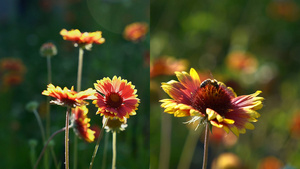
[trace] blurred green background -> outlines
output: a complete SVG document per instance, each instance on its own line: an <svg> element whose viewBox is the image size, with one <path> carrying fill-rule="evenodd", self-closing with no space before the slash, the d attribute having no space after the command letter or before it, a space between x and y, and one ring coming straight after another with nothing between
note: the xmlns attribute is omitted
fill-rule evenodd
<svg viewBox="0 0 300 169"><path fill-rule="evenodd" d="M187 168L198 168L202 167L203 138L201 132L203 126L199 127L198 131L194 131L194 127L182 123L188 121L188 118L175 118L171 115L164 113L158 102L159 99L169 98L160 87L160 83L178 79L174 75L170 75L166 69L176 70L176 66L183 67L182 58L189 64L184 66L187 72L192 66L199 72L202 82L206 78L214 78L232 87L238 95L251 94L258 90L263 90L261 95L265 98L264 107L258 111L262 115L255 124L256 128L240 135L237 140L229 134L225 134L221 132L214 132L210 141L208 168L222 168L218 162L217 157L226 152L232 153L235 160L226 157L224 161L237 161L234 168L244 168L248 169L259 168L300 168L299 120L300 116L300 75L300 37L299 27L300 7L299 1L285 0L240 1L236 0L228 1L194 1L184 1L152 0L150 4L151 12L151 47L150 56L152 67L151 73L162 76L151 76L151 101L150 144L151 168L176 168L180 169ZM194 146L187 154L183 153L185 144ZM173 62L157 62L162 58L169 58L173 58ZM191 137L191 141L185 141ZM225 141L231 141L230 145Z"/></svg>
<svg viewBox="0 0 300 169"><path fill-rule="evenodd" d="M123 1L117 0L70 0L64 1L54 0L1 0L0 5L0 57L1 63L10 58L15 58L24 65L25 69L21 71L22 78L13 79L9 84L4 80L5 72L1 70L0 75L1 79L0 100L0 168L10 169L15 168L33 168L31 162L29 140L36 140L38 144L35 148L36 159L43 147L40 131L38 124L33 113L25 110L26 104L31 101L36 101L40 104L39 112L45 126L45 108L46 96L40 95L47 87L47 75L46 58L40 56L39 50L43 43L52 42L57 46L58 54L52 58L52 81L55 86L67 87L76 86L78 57L78 49L69 41L64 41L59 32L64 28L68 30L78 29L82 32L88 32L101 31L106 41L103 45L93 45L92 51L85 51L84 55L82 79L82 90L92 87L95 82L105 77L119 76L132 82L137 90L138 98L142 101L137 111L137 115L128 119L128 128L117 135L117 168L148 168L149 164L149 80L149 65L148 56L150 45L150 39L149 32L141 42L133 42L125 40L122 34L126 25L136 22L144 22L149 23L149 1L127 0ZM78 168L88 168L96 142L88 144L79 138L78 155ZM51 105L51 133L63 127L65 122L65 108ZM100 168L102 164L104 138L108 137L106 168L111 168L111 133L105 133L95 160L94 168ZM54 139L55 144L54 148L57 158L63 165L64 153L64 134L60 133ZM97 109L90 103L88 116L91 120L91 125L102 126L102 117L95 115ZM73 133L70 129L70 164L73 169ZM43 159L38 167L43 169ZM54 167L51 159L50 168Z"/></svg>

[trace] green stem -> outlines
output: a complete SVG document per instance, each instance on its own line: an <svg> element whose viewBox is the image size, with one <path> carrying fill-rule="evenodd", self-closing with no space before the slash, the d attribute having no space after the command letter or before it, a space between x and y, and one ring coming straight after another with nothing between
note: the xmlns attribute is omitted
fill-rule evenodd
<svg viewBox="0 0 300 169"><path fill-rule="evenodd" d="M189 129L189 133L185 142L178 165L177 169L185 169L190 168L190 166L193 156L195 148L199 139L200 135L203 130L201 130L202 128L201 129L193 130L194 129Z"/></svg>
<svg viewBox="0 0 300 169"><path fill-rule="evenodd" d="M113 131L113 138L112 142L113 148L112 147L113 151L112 166L112 169L116 169L116 131Z"/></svg>
<svg viewBox="0 0 300 169"><path fill-rule="evenodd" d="M44 144L46 140L45 136L45 132L42 122L38 113L36 109L34 109L33 112L36 118L41 132L43 142Z"/></svg>
<svg viewBox="0 0 300 169"><path fill-rule="evenodd" d="M51 120L50 111L50 99L51 98L47 97L46 108L46 133L45 137L48 138L50 134L50 118ZM47 57L47 64L48 80L48 84L52 83L52 78L51 61L51 56L47 56L46 59ZM45 168L48 169L49 167L48 161L49 155L48 157L48 152L46 152L45 155ZM45 144L45 141L44 142Z"/></svg>
<svg viewBox="0 0 300 169"><path fill-rule="evenodd" d="M77 81L77 91L78 93L81 89L81 86L82 72L83 59L84 49L80 47L79 48L79 57L78 66Z"/></svg>
<svg viewBox="0 0 300 169"><path fill-rule="evenodd" d="M106 161L107 153L108 139L109 137L107 136L109 136L106 131L105 136L104 145L103 152L102 167L102 169L105 169L106 167Z"/></svg>
<svg viewBox="0 0 300 169"><path fill-rule="evenodd" d="M204 146L203 162L203 164L202 169L206 169L207 167L208 150L208 143L209 137L208 139L209 133L209 122L206 122L205 131Z"/></svg>
<svg viewBox="0 0 300 169"><path fill-rule="evenodd" d="M66 127L65 134L65 169L69 169L69 112L70 108L68 106L66 114L66 124L65 129Z"/></svg>
<svg viewBox="0 0 300 169"><path fill-rule="evenodd" d="M160 149L159 166L158 168L160 169L164 169L169 168L170 155L170 151L171 147L170 148L171 143L171 139L172 121L171 116L165 113L162 113L161 118L162 116L161 127L161 132Z"/></svg>
<svg viewBox="0 0 300 169"><path fill-rule="evenodd" d="M39 162L43 155L49 143L53 138L55 136L59 133L64 131L65 129L65 127L61 129L52 134L49 138L47 142L46 142L42 151L40 154L40 155L35 165L34 169L36 169L39 163Z"/></svg>
<svg viewBox="0 0 300 169"><path fill-rule="evenodd" d="M83 59L84 49L80 47L79 48L79 58L78 65L77 82L77 92L80 92L81 88L82 71ZM74 145L73 150L74 152L73 157L74 169L77 169L77 159L78 153L77 151L78 139L76 135L76 133L74 133Z"/></svg>
<svg viewBox="0 0 300 169"><path fill-rule="evenodd" d="M92 157L90 164L90 165L89 169L92 169L93 163L99 147L100 141L102 139L103 133L102 131L105 126L106 126L107 120L106 120L103 125L100 131L100 135L99 136L96 144L95 147Z"/></svg>

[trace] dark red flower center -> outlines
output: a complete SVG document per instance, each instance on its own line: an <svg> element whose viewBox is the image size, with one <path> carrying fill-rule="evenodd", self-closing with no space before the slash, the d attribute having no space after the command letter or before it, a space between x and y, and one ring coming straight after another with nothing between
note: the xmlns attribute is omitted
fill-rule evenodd
<svg viewBox="0 0 300 169"><path fill-rule="evenodd" d="M205 114L206 113L206 109L208 108L212 109L222 116L226 114L232 107L231 101L231 97L227 90L225 86L221 85L220 86L215 82L205 82L205 84L201 84L201 85L192 96L191 98L192 106L193 107L201 112Z"/></svg>
<svg viewBox="0 0 300 169"><path fill-rule="evenodd" d="M109 95L108 93L106 104L107 102L107 105L113 108L117 108L121 106L123 102L123 98L117 93L110 93Z"/></svg>

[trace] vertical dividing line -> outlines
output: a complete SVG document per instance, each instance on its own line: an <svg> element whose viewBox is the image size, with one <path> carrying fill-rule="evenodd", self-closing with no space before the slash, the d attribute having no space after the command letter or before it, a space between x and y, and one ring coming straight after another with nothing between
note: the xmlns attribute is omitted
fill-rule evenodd
<svg viewBox="0 0 300 169"><path fill-rule="evenodd" d="M84 51L80 46L79 48L79 56L78 65L77 82L77 92L80 92L81 90L81 85L82 73L83 57ZM76 135L76 133L74 133L74 143L73 152L74 150L73 159L74 169L77 169L77 161L78 153L77 151L78 139Z"/></svg>
<svg viewBox="0 0 300 169"><path fill-rule="evenodd" d="M113 153L112 162L112 169L116 169L116 131L113 131L113 135L112 144L113 148L112 146Z"/></svg>
<svg viewBox="0 0 300 169"><path fill-rule="evenodd" d="M202 169L206 169L207 167L208 150L208 143L209 137L208 139L209 131L209 122L206 122L205 131L204 146L203 162L203 164Z"/></svg>

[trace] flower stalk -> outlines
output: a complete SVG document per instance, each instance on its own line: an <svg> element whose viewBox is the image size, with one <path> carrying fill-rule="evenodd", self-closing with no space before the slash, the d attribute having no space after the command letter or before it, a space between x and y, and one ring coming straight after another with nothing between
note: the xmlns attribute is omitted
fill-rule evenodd
<svg viewBox="0 0 300 169"><path fill-rule="evenodd" d="M113 152L112 163L112 169L116 169L116 131L114 131L112 132L113 136L112 143L113 147L112 148Z"/></svg>
<svg viewBox="0 0 300 169"><path fill-rule="evenodd" d="M106 120L101 128L99 136L97 140L97 143L96 143L94 151L92 157L90 164L89 169L92 169L94 160L96 156L99 146L101 140L103 135L103 131L102 133L104 127L106 126L107 122L107 120Z"/></svg>
<svg viewBox="0 0 300 169"><path fill-rule="evenodd" d="M82 71L83 59L84 49L81 47L79 47L79 58L78 65L77 82L77 92L80 92L81 88ZM73 164L74 162L74 169L77 169L77 160L78 154L77 150L78 142L78 138L76 137L76 133L74 133L74 145L73 149L74 153L73 157L74 161Z"/></svg>
<svg viewBox="0 0 300 169"><path fill-rule="evenodd" d="M66 127L65 134L65 169L69 169L69 112L70 108L68 106L66 114L66 124L65 129Z"/></svg>
<svg viewBox="0 0 300 169"><path fill-rule="evenodd" d="M202 169L206 169L207 167L208 151L208 143L209 137L208 139L209 133L209 124L210 123L206 122L205 129L204 145L204 149L203 160L203 164Z"/></svg>
<svg viewBox="0 0 300 169"><path fill-rule="evenodd" d="M53 137L62 132L65 130L65 127L57 131L50 136L48 140L45 144L43 149L40 154L38 159L34 167L34 169L36 169L39 163L39 162L44 154L45 151L49 143L53 138ZM71 127L70 125L69 127Z"/></svg>

